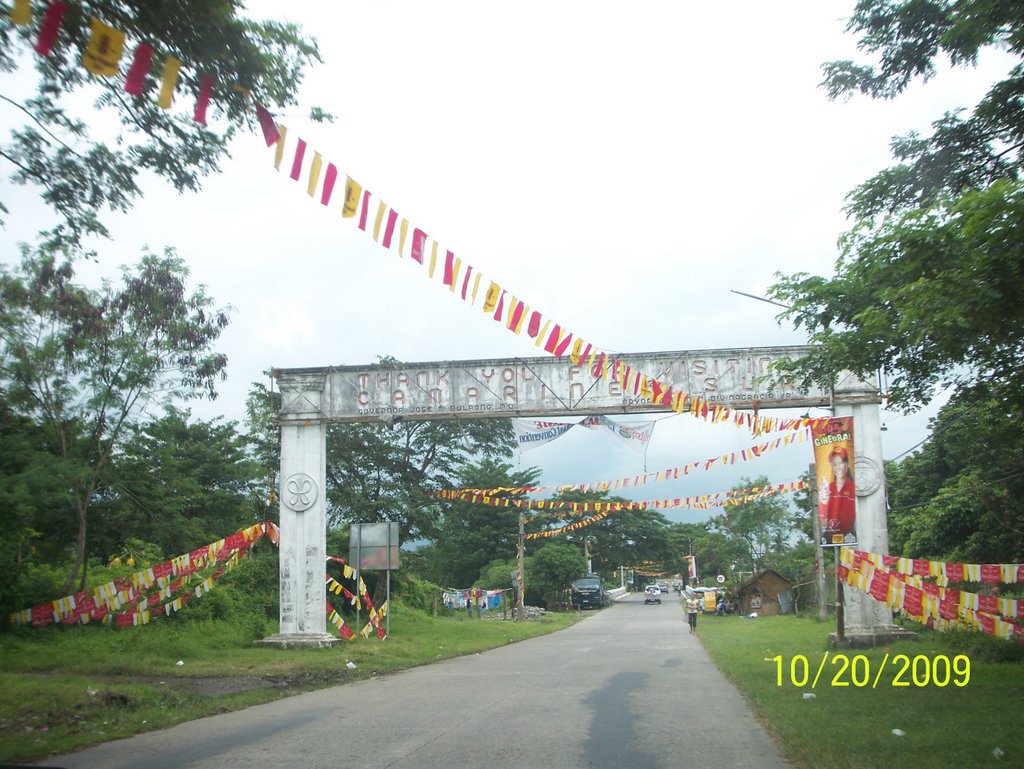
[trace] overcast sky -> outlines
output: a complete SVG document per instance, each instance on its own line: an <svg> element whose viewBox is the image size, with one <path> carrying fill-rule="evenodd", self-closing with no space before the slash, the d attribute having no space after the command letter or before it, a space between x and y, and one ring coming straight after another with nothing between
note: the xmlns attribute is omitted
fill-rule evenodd
<svg viewBox="0 0 1024 769"><path fill-rule="evenodd" d="M889 163L890 137L929 126L944 110L973 105L1009 60L985 57L977 70L946 71L894 101L828 101L819 85L823 61L857 57L854 39L843 32L853 0L734 4L573 0L493 5L459 0L358 3L278 2L249 2L250 13L296 21L318 39L325 63L308 74L299 108L281 116L291 140L298 137L477 269L561 324L606 351L633 352L802 344L805 337L774 319L778 308L731 292L763 296L777 273L832 274L844 220L844 194ZM422 267L382 248L340 215L340 200L324 209L273 163L273 150L254 134L235 140L232 162L197 195L177 196L155 180L130 216L115 219L114 242L101 245L96 273L113 276L117 266L136 261L141 246L175 246L218 304L233 306L232 321L219 346L229 357L229 376L216 403L193 405L196 416L242 419L246 391L268 368L369 364L386 355L410 362L538 355L530 338L516 336L427 277ZM522 467L540 466L544 484L594 482L642 473L643 459L604 436L581 428L522 456ZM655 429L646 469L671 468L760 442L744 430L666 414ZM807 443L777 450L767 459L647 488L646 499L726 491L742 476L767 475L773 483L796 480L813 459ZM884 456L896 457L923 439L934 407L910 418L884 413ZM15 260L14 243L32 234L37 209L27 188L18 192L4 234L4 260ZM313 125L305 116L314 104L338 116L334 125ZM701 520L707 512L677 511L671 520ZM10 110L0 116L8 124L21 116Z"/></svg>

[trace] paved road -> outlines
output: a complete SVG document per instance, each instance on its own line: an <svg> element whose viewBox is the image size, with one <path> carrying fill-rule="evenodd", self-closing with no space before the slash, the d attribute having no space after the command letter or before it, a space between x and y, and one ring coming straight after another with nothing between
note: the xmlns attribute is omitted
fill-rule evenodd
<svg viewBox="0 0 1024 769"><path fill-rule="evenodd" d="M656 769L681 767L783 769L787 766L742 699L715 668L696 638L688 635L684 614L676 599L645 607L640 596L631 596L561 632L487 652L199 720L40 762L48 766L103 769L262 769L288 767L307 769L563 769Z"/></svg>

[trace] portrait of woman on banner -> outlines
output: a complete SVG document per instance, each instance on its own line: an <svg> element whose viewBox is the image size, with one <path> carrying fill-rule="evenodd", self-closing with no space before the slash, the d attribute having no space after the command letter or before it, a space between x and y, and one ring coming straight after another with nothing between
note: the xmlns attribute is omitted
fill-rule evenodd
<svg viewBox="0 0 1024 769"><path fill-rule="evenodd" d="M822 544L847 544L855 541L853 535L856 518L856 497L855 482L851 471L849 452L845 446L835 446L828 453L828 463L831 469L831 480L822 478L819 488L819 515L822 520Z"/></svg>

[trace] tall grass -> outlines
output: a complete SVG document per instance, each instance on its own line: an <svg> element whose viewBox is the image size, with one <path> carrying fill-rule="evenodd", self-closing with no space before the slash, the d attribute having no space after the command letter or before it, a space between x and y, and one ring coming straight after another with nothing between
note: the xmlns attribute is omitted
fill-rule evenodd
<svg viewBox="0 0 1024 769"><path fill-rule="evenodd" d="M1024 697L1024 663L994 661L990 639L975 638L972 643L923 632L916 641L904 641L880 648L841 651L849 660L860 654L857 675L863 685L857 685L827 641L833 626L813 620L784 616L753 619L710 616L703 618L699 637L718 667L741 690L762 723L776 737L787 759L800 769L863 769L867 767L898 767L902 769L947 769L951 767L1024 767L1024 722L1020 710ZM930 666L937 657L967 656L971 677L965 686L954 685L963 676L953 676L947 685L915 685L909 672L902 678L911 684L905 687L892 686L899 668L892 661L898 654L926 657ZM803 678L803 657L808 662L808 681L802 686L794 685L792 661L797 656L797 683ZM814 689L810 685L823 659L822 672ZM924 682L924 662L920 662L918 683ZM783 682L779 685L779 661L781 657ZM871 687L880 669L877 687Z"/></svg>

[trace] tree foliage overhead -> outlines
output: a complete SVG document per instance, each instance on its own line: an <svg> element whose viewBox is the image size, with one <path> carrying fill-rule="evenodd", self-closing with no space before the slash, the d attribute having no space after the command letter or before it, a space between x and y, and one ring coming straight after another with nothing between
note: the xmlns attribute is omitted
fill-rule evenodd
<svg viewBox="0 0 1024 769"><path fill-rule="evenodd" d="M825 64L825 86L832 98L859 93L886 99L900 95L915 78L931 78L944 57L957 67L974 65L983 48L1003 48L1019 61L970 112L960 109L937 118L929 137L912 133L892 141L895 165L878 173L849 194L847 211L854 224L840 242L840 255L832 279L804 274L781 276L768 293L791 308L781 315L805 329L815 350L802 360L783 365L778 373L828 387L839 370L846 369L868 378L881 368L890 377L889 405L909 412L930 401L940 383L966 387L984 381L1004 398L1019 399L1024 388L1024 270L1020 256L1024 243L1024 191L1020 181L1024 140L1024 6L1007 0L964 0L960 2L860 0L848 26L859 38L860 48L879 59L875 67L846 61Z"/></svg>
<svg viewBox="0 0 1024 769"><path fill-rule="evenodd" d="M59 41L48 57L32 52L43 11L37 7L33 25L14 27L7 13L0 15L0 70L17 74L19 85L28 82L26 64L35 67L34 94L21 105L25 119L0 148L0 153L13 167L12 181L37 187L43 200L58 216L58 223L48 234L51 242L78 247L87 235L107 235L102 219L106 212L128 210L141 195L140 178L146 171L166 179L179 191L199 189L202 177L215 172L228 153L229 139L240 129L256 130L255 102L272 110L295 104L304 68L321 60L315 41L304 39L297 25L272 21L256 21L243 17L241 5L231 0L175 0L157 3L101 0L84 5L70 4L61 26ZM89 40L91 16L127 34L119 76L107 78L91 75L82 65L82 53ZM190 108L161 109L157 102L165 56L172 55L183 62L174 102L194 105L204 74L215 78L208 128L193 120ZM124 77L137 44L146 43L154 48L153 66L138 97L124 92ZM79 94L93 100L93 109L83 116ZM10 201L0 199L0 208L8 212Z"/></svg>

